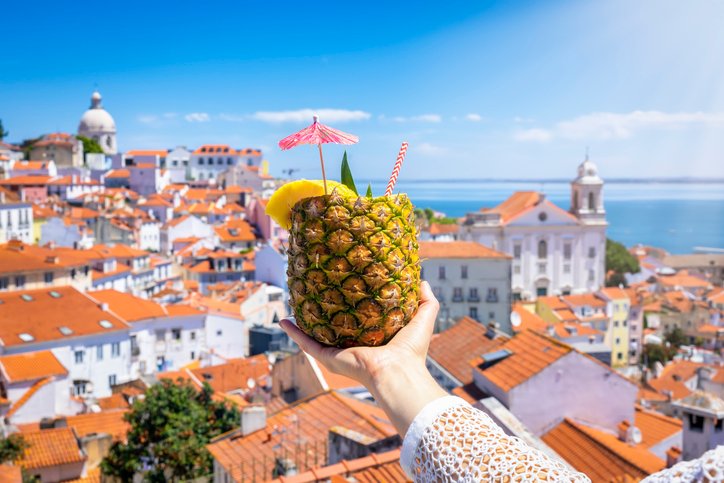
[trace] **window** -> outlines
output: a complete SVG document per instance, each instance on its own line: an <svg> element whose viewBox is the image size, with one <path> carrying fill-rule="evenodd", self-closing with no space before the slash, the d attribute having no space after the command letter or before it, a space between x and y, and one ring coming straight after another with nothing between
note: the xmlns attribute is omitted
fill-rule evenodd
<svg viewBox="0 0 724 483"><path fill-rule="evenodd" d="M689 429L694 432L703 432L704 426L704 417L702 416L692 414L688 414Z"/></svg>
<svg viewBox="0 0 724 483"><path fill-rule="evenodd" d="M112 374L108 376L108 380L109 386L115 386L116 384L117 378L115 374Z"/></svg>
<svg viewBox="0 0 724 483"><path fill-rule="evenodd" d="M515 301L521 301L522 299L522 294L519 292L514 292L512 295L512 300Z"/></svg>
<svg viewBox="0 0 724 483"><path fill-rule="evenodd" d="M203 157L201 158L199 158L198 163L200 165L204 165L205 163L205 161Z"/></svg>
<svg viewBox="0 0 724 483"><path fill-rule="evenodd" d="M521 258L522 248L520 244L515 244L513 249L514 257L516 260L520 260Z"/></svg>
<svg viewBox="0 0 724 483"><path fill-rule="evenodd" d="M466 265L462 265L461 268L461 278L463 279L467 279L468 277L468 266Z"/></svg>
<svg viewBox="0 0 724 483"><path fill-rule="evenodd" d="M86 393L86 389L87 381L79 380L74 380L73 383L73 393L77 396L83 395Z"/></svg>
<svg viewBox="0 0 724 483"><path fill-rule="evenodd" d="M222 330L217 330L216 333L217 336L222 336Z"/></svg>
<svg viewBox="0 0 724 483"><path fill-rule="evenodd" d="M84 352L81 350L76 350L78 351L74 351L74 360L76 364L82 364L84 359Z"/></svg>
<svg viewBox="0 0 724 483"><path fill-rule="evenodd" d="M479 290L475 287L469 289L469 298L473 301L477 301L479 298L478 291Z"/></svg>
<svg viewBox="0 0 724 483"><path fill-rule="evenodd" d="M25 276L21 276L16 276L15 279L15 284L16 288L23 288L25 284L26 280Z"/></svg>
<svg viewBox="0 0 724 483"><path fill-rule="evenodd" d="M618 352L617 355L617 360L621 361L623 358L623 354L622 352Z"/></svg>
<svg viewBox="0 0 724 483"><path fill-rule="evenodd" d="M591 192L590 194L589 192L588 200L589 210L595 210L595 196L593 192Z"/></svg>
<svg viewBox="0 0 724 483"><path fill-rule="evenodd" d="M172 339L175 340L181 340L181 329L172 329L171 334L172 332Z"/></svg>
<svg viewBox="0 0 724 483"><path fill-rule="evenodd" d="M470 307L469 310L469 316L473 319L478 320L478 308L476 307Z"/></svg>
<svg viewBox="0 0 724 483"><path fill-rule="evenodd" d="M595 247L589 247L588 256L590 258L595 258L596 254L596 252Z"/></svg>
<svg viewBox="0 0 724 483"><path fill-rule="evenodd" d="M617 327L615 328L619 327L619 322L617 321L614 322L614 327Z"/></svg>
<svg viewBox="0 0 724 483"><path fill-rule="evenodd" d="M445 270L445 266L440 266L439 269L439 279L444 280L446 277Z"/></svg>
<svg viewBox="0 0 724 483"><path fill-rule="evenodd" d="M538 244L538 258L541 259L546 259L547 257L547 242L544 240L540 240Z"/></svg>
<svg viewBox="0 0 724 483"><path fill-rule="evenodd" d="M592 269L589 270L588 279L590 281L594 281L595 279L595 271Z"/></svg>
<svg viewBox="0 0 724 483"><path fill-rule="evenodd" d="M620 338L616 338L615 340L615 344L617 345L620 344Z"/></svg>
<svg viewBox="0 0 724 483"><path fill-rule="evenodd" d="M518 265L517 265L513 267L513 273L517 275L521 274L521 267Z"/></svg>
<svg viewBox="0 0 724 483"><path fill-rule="evenodd" d="M227 165L232 165L232 158L227 158Z"/></svg>
<svg viewBox="0 0 724 483"><path fill-rule="evenodd" d="M454 287L453 292L453 302L461 302L463 299L462 287Z"/></svg>
<svg viewBox="0 0 724 483"><path fill-rule="evenodd" d="M50 284L53 283L54 277L54 276L53 272L45 272L44 275L44 280L46 284Z"/></svg>
<svg viewBox="0 0 724 483"><path fill-rule="evenodd" d="M627 321L623 321L622 323L623 327L627 327Z"/></svg>
<svg viewBox="0 0 724 483"><path fill-rule="evenodd" d="M0 290L4 290L8 289L9 285L9 278L7 277L0 277Z"/></svg>
<svg viewBox="0 0 724 483"><path fill-rule="evenodd" d="M571 265L568 263L563 265L563 273L566 274L570 274L571 272Z"/></svg>
<svg viewBox="0 0 724 483"><path fill-rule="evenodd" d="M572 244L570 243L565 243L563 253L564 251L564 259L569 261L572 257Z"/></svg>
<svg viewBox="0 0 724 483"><path fill-rule="evenodd" d="M111 357L119 357L120 355L120 342L115 342L111 344Z"/></svg>
<svg viewBox="0 0 724 483"><path fill-rule="evenodd" d="M547 219L547 213L545 212L540 212L538 216L538 217L541 222L545 222Z"/></svg>
<svg viewBox="0 0 724 483"><path fill-rule="evenodd" d="M491 311L490 311L488 315L488 317L490 320L494 320L495 318L495 312Z"/></svg>
<svg viewBox="0 0 724 483"><path fill-rule="evenodd" d="M196 338L196 333L195 331L191 331L190 334L190 338L191 340L195 340Z"/></svg>
<svg viewBox="0 0 724 483"><path fill-rule="evenodd" d="M191 360L195 360L195 353L196 352L192 351L190 353L190 358Z"/></svg>
<svg viewBox="0 0 724 483"><path fill-rule="evenodd" d="M96 349L96 356L97 360L103 360L104 354L103 345L101 344L102 345L98 345Z"/></svg>
<svg viewBox="0 0 724 483"><path fill-rule="evenodd" d="M724 420L720 418L716 420L715 425L715 431L717 432L721 432L723 428L722 421L724 421Z"/></svg>
<svg viewBox="0 0 724 483"><path fill-rule="evenodd" d="M70 274L72 279L75 279L77 274L77 271L74 267L72 270L71 268Z"/></svg>

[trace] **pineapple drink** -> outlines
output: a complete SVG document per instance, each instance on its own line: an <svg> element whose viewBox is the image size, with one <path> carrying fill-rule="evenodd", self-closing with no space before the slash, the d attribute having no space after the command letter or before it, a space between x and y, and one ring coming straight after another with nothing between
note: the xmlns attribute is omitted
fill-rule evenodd
<svg viewBox="0 0 724 483"><path fill-rule="evenodd" d="M290 304L300 329L323 344L343 347L381 345L391 339L395 333L410 321L419 306L420 268L413 205L405 194L377 197L359 196L345 186L328 181L330 195L304 196L313 192L322 193L321 181L302 180L284 185L268 203L267 212L277 220L276 211L283 211L280 224L289 228L288 273Z"/></svg>

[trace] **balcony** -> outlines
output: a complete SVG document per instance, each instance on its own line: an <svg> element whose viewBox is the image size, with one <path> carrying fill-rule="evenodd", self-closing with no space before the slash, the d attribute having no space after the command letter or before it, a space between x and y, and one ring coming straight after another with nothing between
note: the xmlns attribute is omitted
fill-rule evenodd
<svg viewBox="0 0 724 483"><path fill-rule="evenodd" d="M140 347L136 346L135 346L131 348L131 355L134 357L138 357L140 354Z"/></svg>
<svg viewBox="0 0 724 483"><path fill-rule="evenodd" d="M464 301L464 297L461 295L453 295L452 298L452 302L462 302Z"/></svg>
<svg viewBox="0 0 724 483"><path fill-rule="evenodd" d="M476 294L477 295L469 295L467 300L471 303L479 303L480 301L480 296Z"/></svg>
<svg viewBox="0 0 724 483"><path fill-rule="evenodd" d="M498 303L499 300L497 294L489 294L486 298L486 303Z"/></svg>

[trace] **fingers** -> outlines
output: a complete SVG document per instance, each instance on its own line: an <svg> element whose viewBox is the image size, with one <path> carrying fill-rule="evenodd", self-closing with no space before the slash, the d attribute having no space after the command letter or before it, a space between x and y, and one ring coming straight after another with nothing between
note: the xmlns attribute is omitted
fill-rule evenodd
<svg viewBox="0 0 724 483"><path fill-rule="evenodd" d="M323 357L322 353L324 352L325 347L318 342L307 335L292 322L287 319L280 320L280 326L297 344L302 350L316 359L321 360Z"/></svg>
<svg viewBox="0 0 724 483"><path fill-rule="evenodd" d="M394 340L398 339L398 336L407 342L417 343L422 345L426 351L431 336L433 332L436 319L439 309L439 304L433 293L429 283L425 281L421 285L421 302L415 315L408 325L402 328Z"/></svg>

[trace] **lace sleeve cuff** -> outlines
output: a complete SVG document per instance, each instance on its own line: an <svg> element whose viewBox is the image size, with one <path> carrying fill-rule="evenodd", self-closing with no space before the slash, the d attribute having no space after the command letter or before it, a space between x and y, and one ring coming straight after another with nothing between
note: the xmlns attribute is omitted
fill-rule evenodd
<svg viewBox="0 0 724 483"><path fill-rule="evenodd" d="M427 404L415 418L408 429L403 442L400 459L400 463L403 469L409 477L414 479L412 470L414 461L414 456L425 430L437 419L438 415L451 408L458 406L470 406L467 402L460 398L455 396L447 396L437 399Z"/></svg>

